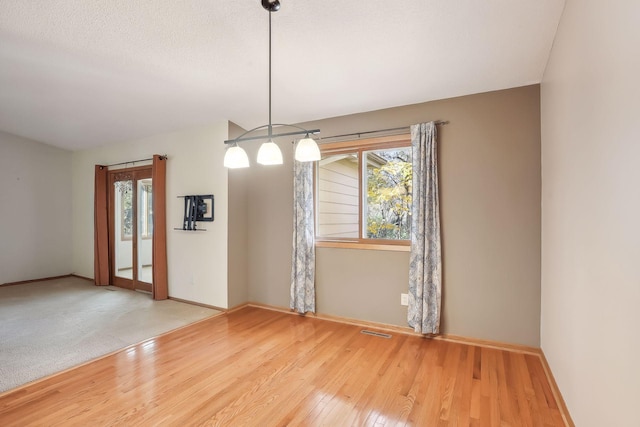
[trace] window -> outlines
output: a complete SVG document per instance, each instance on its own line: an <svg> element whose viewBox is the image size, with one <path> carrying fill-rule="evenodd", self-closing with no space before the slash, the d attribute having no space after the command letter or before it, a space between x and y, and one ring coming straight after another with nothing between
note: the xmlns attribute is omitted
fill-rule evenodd
<svg viewBox="0 0 640 427"><path fill-rule="evenodd" d="M316 239L320 246L405 245L409 244L410 232L412 181L410 135L399 136L326 144L321 145L322 158L318 163L316 170ZM337 243L348 243L348 245L332 244Z"/></svg>
<svg viewBox="0 0 640 427"><path fill-rule="evenodd" d="M127 180L125 181L116 181L116 205L120 212L120 241L127 241L132 240L133 230L133 219L134 215L133 204L133 180ZM151 179L145 179L137 180L137 196L139 200L137 207L140 221L138 227L141 239L149 239L153 237L152 187Z"/></svg>
<svg viewBox="0 0 640 427"><path fill-rule="evenodd" d="M123 241L131 240L133 233L133 224L132 187L133 181L129 180L125 181L116 181L116 192L118 199L118 204L120 208L120 216L121 220L120 225L120 240Z"/></svg>
<svg viewBox="0 0 640 427"><path fill-rule="evenodd" d="M152 186L151 179L144 179L139 181L138 182L139 186L138 188L140 216L139 214L140 224L140 236L144 239L149 239L153 237L153 222L152 199Z"/></svg>

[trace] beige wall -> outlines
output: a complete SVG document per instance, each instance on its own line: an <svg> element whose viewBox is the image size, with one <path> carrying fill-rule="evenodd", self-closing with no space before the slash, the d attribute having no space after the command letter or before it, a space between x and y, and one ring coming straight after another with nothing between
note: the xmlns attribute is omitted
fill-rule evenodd
<svg viewBox="0 0 640 427"><path fill-rule="evenodd" d="M93 277L93 214L94 164L109 164L132 160L148 158L155 154L167 154L167 243L169 296L223 308L228 306L227 264L228 194L227 170L222 166L225 147L222 142L229 136L227 121L209 126L149 137L144 139L73 153L73 271L83 276ZM213 194L215 198L215 222L199 224L208 231L190 232L173 229L182 227L183 213L183 200L177 197L191 194Z"/></svg>
<svg viewBox="0 0 640 427"><path fill-rule="evenodd" d="M248 210L247 187L247 178L250 170L244 169L228 169L229 198L228 205L229 226L228 236L228 307L235 307L248 302L248 273L247 269L248 253L248 243L247 220ZM230 121L228 127L229 139L237 138L245 131Z"/></svg>
<svg viewBox="0 0 640 427"><path fill-rule="evenodd" d="M640 331L640 143L638 121L640 114L640 32L638 25L640 1L616 1L604 2L567 0L541 88L543 189L541 344L575 423L579 426L638 426L637 406L640 393Z"/></svg>
<svg viewBox="0 0 640 427"><path fill-rule="evenodd" d="M538 346L539 342L540 292L540 145L539 86L530 86L323 120L302 125L309 128L320 127L323 136L396 127L437 119L448 119L451 124L439 128L443 250L443 331L447 333ZM292 213L292 147L289 140L279 142L285 157L285 165L266 167L254 164L258 144L245 144L252 163L248 184L248 297L250 301L288 307L291 257ZM323 248L317 251L317 310L322 313L406 326L406 307L400 306L400 293L407 291L408 253L386 252Z"/></svg>
<svg viewBox="0 0 640 427"><path fill-rule="evenodd" d="M18 281L36 279L68 274L72 272L71 259L71 152L0 131L0 284Z"/></svg>

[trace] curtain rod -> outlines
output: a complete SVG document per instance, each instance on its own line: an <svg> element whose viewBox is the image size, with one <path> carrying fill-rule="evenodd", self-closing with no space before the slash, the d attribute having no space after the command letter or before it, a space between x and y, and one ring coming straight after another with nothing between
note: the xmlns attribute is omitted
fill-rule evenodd
<svg viewBox="0 0 640 427"><path fill-rule="evenodd" d="M411 126L402 126L404 127L391 128L372 131L357 132L346 134L324 137L316 138L320 141L327 139L339 138L346 137L356 136L360 137L361 135L365 135L374 133L378 133L396 131L404 130L405 131L409 131ZM449 124L449 121L439 120L434 122L437 125L445 125Z"/></svg>
<svg viewBox="0 0 640 427"><path fill-rule="evenodd" d="M152 158L141 159L137 160L122 162L106 165L108 167L122 165L133 164L147 161L151 161L153 160L153 156ZM166 153L165 155L160 156L161 159L166 159L167 157Z"/></svg>

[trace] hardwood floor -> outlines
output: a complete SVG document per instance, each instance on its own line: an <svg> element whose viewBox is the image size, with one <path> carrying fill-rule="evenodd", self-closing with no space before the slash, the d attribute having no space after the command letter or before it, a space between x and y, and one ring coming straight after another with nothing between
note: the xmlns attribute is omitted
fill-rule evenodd
<svg viewBox="0 0 640 427"><path fill-rule="evenodd" d="M534 355L397 334L388 339L362 334L360 327L250 307L212 318L137 345L118 353L0 396L0 426L52 425L137 425L164 426L219 425L223 426L316 425L342 426L361 425L555 426L564 425L540 360Z"/></svg>

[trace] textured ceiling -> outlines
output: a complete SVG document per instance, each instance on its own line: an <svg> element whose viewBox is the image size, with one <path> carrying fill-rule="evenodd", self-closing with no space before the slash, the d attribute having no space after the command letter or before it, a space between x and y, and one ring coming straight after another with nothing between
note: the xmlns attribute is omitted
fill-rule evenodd
<svg viewBox="0 0 640 427"><path fill-rule="evenodd" d="M72 150L129 140L223 120L230 120L247 129L268 122L267 62L268 38L268 14L257 0L135 0L1 0L0 5L0 130ZM384 0L281 0L282 9L273 15L273 123L293 123L518 86L540 83L565 0L406 0L395 2Z"/></svg>

